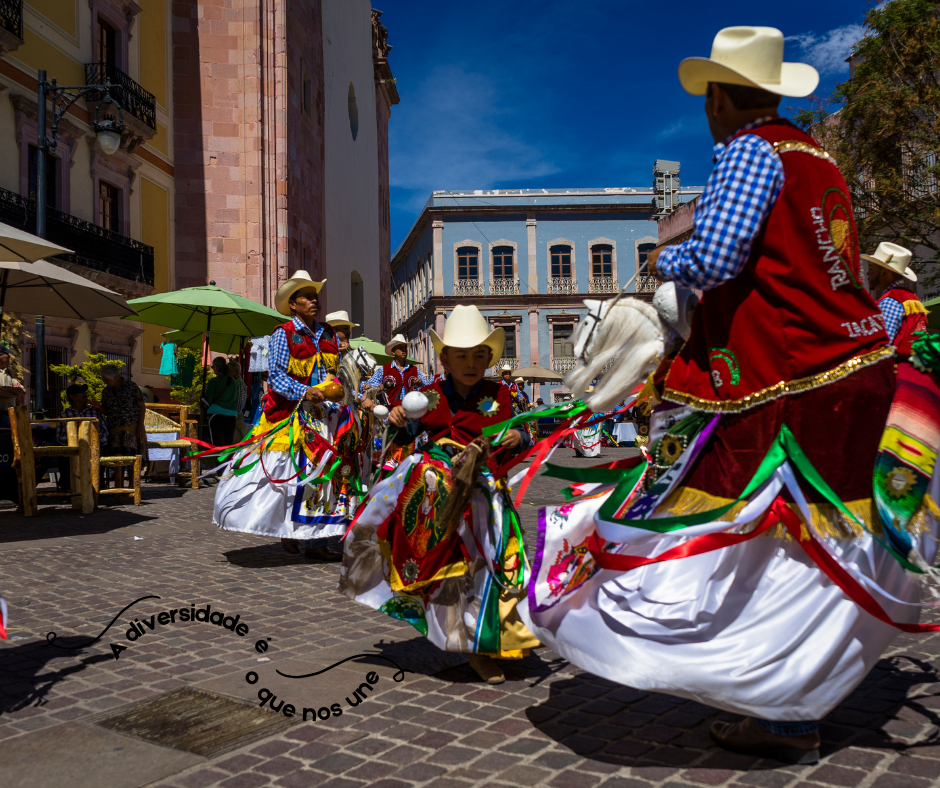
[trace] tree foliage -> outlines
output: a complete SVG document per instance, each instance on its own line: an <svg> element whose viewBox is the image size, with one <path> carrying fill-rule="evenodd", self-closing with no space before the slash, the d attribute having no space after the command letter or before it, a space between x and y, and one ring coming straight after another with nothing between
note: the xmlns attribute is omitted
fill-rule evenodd
<svg viewBox="0 0 940 788"><path fill-rule="evenodd" d="M24 369L22 365L22 349L20 343L20 336L22 329L22 321L16 314L4 311L0 323L0 340L8 345L12 351L8 368L10 374L17 380L22 383L24 379Z"/></svg>
<svg viewBox="0 0 940 788"><path fill-rule="evenodd" d="M811 96L811 105L797 112L794 121L809 129L834 157L853 192L859 238L863 249L872 250L881 240L899 243L918 252L928 288L935 290L940 283L940 112L940 5L934 0L893 0L869 11L865 21L867 35L853 48L853 74L828 97Z"/></svg>
<svg viewBox="0 0 940 788"><path fill-rule="evenodd" d="M101 396L105 387L105 383L100 374L101 368L106 365L113 365L122 370L125 365L123 361L108 359L103 353L93 354L85 352L86 361L79 365L62 364L58 365L50 365L50 371L54 374L62 376L68 379L70 383L80 382L88 386L88 397L90 401L100 402ZM70 406L64 390L61 394L62 403L65 408Z"/></svg>
<svg viewBox="0 0 940 788"><path fill-rule="evenodd" d="M214 376L211 366L205 367L198 363L201 356L201 351L188 348L177 347L177 362L188 356L193 356L196 360L192 382L190 386L173 386L170 395L175 402L193 407L198 404L201 395L203 374L206 373L206 381L211 380Z"/></svg>

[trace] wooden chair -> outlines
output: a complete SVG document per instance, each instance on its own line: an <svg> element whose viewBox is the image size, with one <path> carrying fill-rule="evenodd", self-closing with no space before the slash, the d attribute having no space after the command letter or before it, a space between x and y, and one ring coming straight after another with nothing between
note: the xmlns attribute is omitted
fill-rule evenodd
<svg viewBox="0 0 940 788"><path fill-rule="evenodd" d="M184 486L188 478L192 489L198 489L199 484L200 466L199 459L190 459L187 454L195 447L185 437L195 435L190 426L197 423L188 419L188 405L152 403L147 405L145 416L145 427L148 434L178 433L180 437L175 440L148 440L147 448L168 449L178 449L180 453L180 468L184 462L190 462L190 471L179 470L175 475L179 486ZM170 473L162 474L148 473L147 478L153 480L170 478ZM175 416L177 421L172 420Z"/></svg>
<svg viewBox="0 0 940 788"><path fill-rule="evenodd" d="M97 484L97 456L99 449L99 439L96 418L55 419L46 421L52 423L66 422L68 446L34 446L32 436L32 429L28 408L21 406L15 406L8 409L11 424L14 450L14 467L18 477L20 492L19 510L27 517L38 516L38 497L63 497L62 491L38 493L35 462L38 457L69 457L72 508L81 510L83 514L93 513L95 506L95 488Z"/></svg>
<svg viewBox="0 0 940 788"><path fill-rule="evenodd" d="M98 491L98 495L118 495L118 504L122 504L123 495L128 494L133 496L133 504L139 507L141 499L141 477L142 455L129 455L127 456L104 456L99 458L100 467L114 468L116 472L114 488L102 488ZM127 466L131 468L131 487L124 487L124 470Z"/></svg>

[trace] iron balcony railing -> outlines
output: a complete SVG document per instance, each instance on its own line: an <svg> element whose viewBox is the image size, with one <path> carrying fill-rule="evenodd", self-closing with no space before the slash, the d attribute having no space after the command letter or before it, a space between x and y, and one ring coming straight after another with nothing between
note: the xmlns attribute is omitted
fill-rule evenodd
<svg viewBox="0 0 940 788"><path fill-rule="evenodd" d="M640 293L644 293L655 292L658 288L660 283L656 276L642 275L638 275L636 279L635 288L635 292Z"/></svg>
<svg viewBox="0 0 940 788"><path fill-rule="evenodd" d="M548 279L547 285L548 289L547 292L551 294L564 294L577 293L578 291L576 278L552 277Z"/></svg>
<svg viewBox="0 0 940 788"><path fill-rule="evenodd" d="M520 280L511 278L498 278L496 279L491 279L489 283L489 289L490 295L518 295L520 292Z"/></svg>
<svg viewBox="0 0 940 788"><path fill-rule="evenodd" d="M592 277L588 280L590 293L615 293L619 290L617 277Z"/></svg>
<svg viewBox="0 0 940 788"><path fill-rule="evenodd" d="M571 356L552 357L552 370L559 374L564 374L576 367L578 363L578 358Z"/></svg>
<svg viewBox="0 0 940 788"><path fill-rule="evenodd" d="M495 367L498 374L504 367L508 365L514 370L520 367L519 360L513 357L504 357L499 359Z"/></svg>
<svg viewBox="0 0 940 788"><path fill-rule="evenodd" d="M0 27L20 39L22 39L23 29L22 0L0 0Z"/></svg>
<svg viewBox="0 0 940 788"><path fill-rule="evenodd" d="M112 86L111 90L112 96L120 105L125 113L129 113L153 130L156 131L156 108L155 97L124 72L115 66L104 62L85 63L86 85L103 85L108 79ZM87 95L89 102L101 101L102 96L94 92Z"/></svg>
<svg viewBox="0 0 940 788"><path fill-rule="evenodd" d="M154 249L150 246L66 213L47 208L46 213L47 240L73 250L73 254L58 255L58 259L133 281L154 286ZM34 200L29 200L13 192L0 188L0 221L30 233L36 233L36 205Z"/></svg>
<svg viewBox="0 0 940 788"><path fill-rule="evenodd" d="M475 296L484 296L484 281L477 279L461 279L454 282L454 297Z"/></svg>

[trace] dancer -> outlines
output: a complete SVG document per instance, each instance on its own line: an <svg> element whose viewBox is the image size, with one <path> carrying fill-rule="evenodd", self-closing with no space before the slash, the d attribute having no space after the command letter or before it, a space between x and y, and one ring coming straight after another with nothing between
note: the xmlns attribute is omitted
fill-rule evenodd
<svg viewBox="0 0 940 788"><path fill-rule="evenodd" d="M910 250L897 244L882 242L872 255L861 255L861 259L869 263L868 281L872 292L878 296L878 305L883 317L889 340L896 346L899 357L907 359L910 355L914 334L927 330L927 310L912 287L917 283L917 274L909 267L913 256Z"/></svg>
<svg viewBox="0 0 940 788"><path fill-rule="evenodd" d="M367 387L382 387L386 395L388 407L391 409L400 405L405 395L411 391L415 391L431 382L416 367L407 361L407 354L408 346L407 341L402 334L397 334L385 345L385 352L394 359L375 371L374 375L363 385Z"/></svg>
<svg viewBox="0 0 940 788"><path fill-rule="evenodd" d="M339 353L342 354L349 350L349 341L352 329L360 326L349 319L348 314L344 309L327 314L324 322L332 328L337 340Z"/></svg>
<svg viewBox="0 0 940 788"><path fill-rule="evenodd" d="M579 338L586 369L568 375L582 383L618 351L638 373L612 387L605 375L592 398L615 403L648 373L644 363L629 356L657 347L662 362L650 381L661 402L653 415L647 463L620 466L587 500L546 511L524 619L541 640L587 671L626 685L678 695L746 716L742 722L714 722L710 734L723 747L807 764L819 760L818 722L861 682L902 627L915 631L921 589L909 576L928 577L934 556L938 509L928 494L901 530L880 518L872 493L874 463L895 387L893 356L878 308L863 286L849 190L831 157L808 135L777 115L780 96L807 96L819 81L812 66L782 62L783 34L773 28L723 29L715 38L711 58L690 58L680 64L679 79L689 93L706 96L705 113L715 141L716 166L696 207L693 237L649 256L652 276L704 292L685 342L660 328L666 310L644 317L648 305L626 299L607 309L604 322L586 321ZM637 316L636 340L629 348L600 339L617 337L627 311Z"/></svg>
<svg viewBox="0 0 940 788"><path fill-rule="evenodd" d="M262 401L262 415L252 434L252 441L229 457L231 467L219 484L215 500L214 523L227 530L281 537L285 550L323 560L342 560L339 544L358 499L361 473L360 442L362 424L345 388L334 381L340 370L336 337L332 329L318 322L319 294L326 281L314 282L306 271L297 271L275 294L275 309L292 319L273 330L269 345L269 389ZM346 405L327 398L339 399L347 393Z"/></svg>
<svg viewBox="0 0 940 788"><path fill-rule="evenodd" d="M504 329L490 330L477 307L457 305L446 322L443 339L431 330L433 345L448 375L443 383L432 383L392 411L388 421L398 429L392 440L406 446L425 430L431 441L406 459L370 492L346 540L339 590L350 598L410 623L444 651L471 652L470 665L488 683L501 683L506 678L491 657L520 658L539 643L520 621L515 605L523 598L527 573L523 533L499 468L512 456L532 445L520 430L507 430L498 445L481 437L483 429L512 416L508 388L484 379L485 371L504 349ZM414 397L420 399L426 412L415 411Z"/></svg>

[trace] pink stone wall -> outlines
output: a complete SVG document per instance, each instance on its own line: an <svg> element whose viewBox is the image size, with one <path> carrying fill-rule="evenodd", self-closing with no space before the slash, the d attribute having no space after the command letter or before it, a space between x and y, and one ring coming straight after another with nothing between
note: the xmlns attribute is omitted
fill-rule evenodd
<svg viewBox="0 0 940 788"><path fill-rule="evenodd" d="M671 214L658 220L658 241L659 245L678 243L690 235L694 226L694 215L695 207L699 198L697 197L689 202L683 204Z"/></svg>
<svg viewBox="0 0 940 788"><path fill-rule="evenodd" d="M381 341L385 342L391 339L391 283L390 260L390 199L388 145L388 132L391 109L387 92L383 87L376 86L376 104L379 180L379 231L380 279Z"/></svg>

